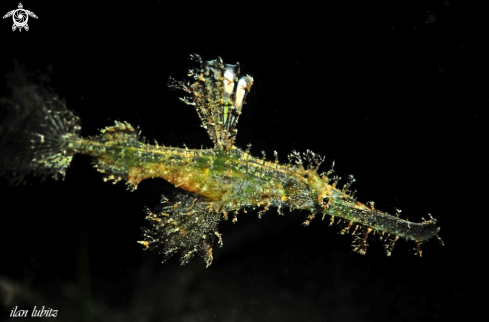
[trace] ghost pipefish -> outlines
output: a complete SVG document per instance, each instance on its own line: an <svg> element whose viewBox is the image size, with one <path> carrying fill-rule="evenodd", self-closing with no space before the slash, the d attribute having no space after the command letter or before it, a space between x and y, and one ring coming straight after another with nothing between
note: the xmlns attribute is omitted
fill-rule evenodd
<svg viewBox="0 0 489 322"><path fill-rule="evenodd" d="M138 242L148 249L159 248L164 261L179 252L182 265L188 263L195 253L200 254L208 267L212 262L212 246L216 239L222 247L222 237L218 230L218 223L231 217L236 223L238 212L259 208L259 217L273 207L281 214L283 209L306 211L307 215L303 225L307 227L315 216L329 216L331 225L336 222L341 227L341 234L349 233L354 236L353 249L360 254L366 254L368 235L378 234L383 241L386 252L389 257L397 240L403 238L414 241L417 255L422 256L420 245L435 237L439 241L437 221L432 217L421 222L411 222L375 209L373 202L364 204L357 201L349 189L354 181L353 177L339 189L337 177L332 175L333 169L320 173L319 168L324 158L308 150L303 154L293 151L288 157L290 163L280 163L275 152L275 160L255 157L235 145L237 126L246 99L254 80L250 75L240 76L240 65L225 64L220 58L206 62L197 54L191 56L197 66L189 69L190 80L178 81L171 78L169 86L188 93L181 101L194 107L214 145L212 149L195 149L168 147L146 143L129 123L116 121L115 125L104 128L99 135L87 138L80 136L80 120L48 86L24 86L12 88L11 98L2 100L4 104L16 107L18 113L2 126L2 153L4 157L4 171L18 177L28 173L63 179L74 154L92 155L96 169L104 175L104 181L124 181L133 191L143 179L162 178L180 189L171 200L164 197L158 210L147 210L148 227L143 227L143 240Z"/></svg>

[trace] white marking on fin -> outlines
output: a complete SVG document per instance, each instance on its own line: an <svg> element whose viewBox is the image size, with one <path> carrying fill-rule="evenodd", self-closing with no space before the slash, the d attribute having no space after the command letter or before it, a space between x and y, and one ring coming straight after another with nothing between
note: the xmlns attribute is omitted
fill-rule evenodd
<svg viewBox="0 0 489 322"><path fill-rule="evenodd" d="M250 88L253 83L253 79L251 76L247 75L248 76L241 77L238 82L236 93L236 98L235 105L238 111L238 113L241 111L242 105L247 92L249 92Z"/></svg>
<svg viewBox="0 0 489 322"><path fill-rule="evenodd" d="M224 77L223 81L224 85L224 98L227 100L233 92L234 88L234 81L236 77L235 69L236 65L227 65L224 73Z"/></svg>

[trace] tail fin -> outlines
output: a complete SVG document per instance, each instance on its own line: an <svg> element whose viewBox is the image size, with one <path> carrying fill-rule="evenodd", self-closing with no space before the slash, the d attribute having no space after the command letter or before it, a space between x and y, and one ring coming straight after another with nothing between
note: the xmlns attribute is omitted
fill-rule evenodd
<svg viewBox="0 0 489 322"><path fill-rule="evenodd" d="M2 110L6 112L3 121L0 126L0 173L9 176L15 182L22 181L24 176L31 173L43 177L51 176L57 179L63 179L67 168L76 152L76 139L81 129L79 118L72 112L67 109L65 103L53 91L47 83L46 77L34 77L26 73L24 69L18 62L14 62L14 71L6 75L8 87L10 91L10 97L1 99Z"/></svg>

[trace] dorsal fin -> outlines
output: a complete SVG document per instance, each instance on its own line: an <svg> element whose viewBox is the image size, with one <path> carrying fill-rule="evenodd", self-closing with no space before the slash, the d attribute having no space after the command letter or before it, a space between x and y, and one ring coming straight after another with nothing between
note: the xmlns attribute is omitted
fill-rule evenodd
<svg viewBox="0 0 489 322"><path fill-rule="evenodd" d="M194 78L194 83L186 83L171 79L170 87L182 89L191 94L190 97L180 98L187 104L195 107L204 127L208 133L214 144L215 148L220 150L229 149L233 146L237 132L236 126L241 113L245 98L253 83L253 78L248 75L239 77L239 62L235 65L228 64L224 64L221 58L209 61L203 61L199 55L195 54L190 57L199 63L200 67L190 69L188 74Z"/></svg>

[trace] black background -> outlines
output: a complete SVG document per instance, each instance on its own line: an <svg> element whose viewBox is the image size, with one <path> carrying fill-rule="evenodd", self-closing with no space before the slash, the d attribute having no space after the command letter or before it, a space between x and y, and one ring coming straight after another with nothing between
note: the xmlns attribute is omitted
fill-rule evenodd
<svg viewBox="0 0 489 322"><path fill-rule="evenodd" d="M142 251L140 226L144 225L144 207L155 207L162 193L171 193L172 186L162 180L147 180L134 192L127 191L125 185L104 183L86 156L76 156L64 182L44 181L29 177L25 185L13 188L1 177L0 290L3 320L15 306L31 310L34 305L57 309L59 321L427 321L452 319L483 320L488 252L485 239L487 178L488 64L483 7L448 1L325 2L320 5L294 4L210 3L194 6L186 2L137 2L126 4L23 2L24 8L33 11L40 19L29 18L30 31L12 32L10 18L1 21L0 30L2 75L10 70L13 57L23 62L29 70L46 73L48 64L53 66L51 86L82 119L82 135L89 136L117 120L140 126L144 137L168 145L196 148L212 146L194 110L177 99L183 94L167 89L167 77L184 78L193 52L208 60L221 56L226 63L240 62L243 71L256 79L239 124L238 146L244 147L251 142L253 155L278 151L282 163L290 151L310 149L326 157L325 172L334 159L339 176L355 175L359 201L375 201L376 208L393 213L395 208L403 209L402 216L418 222L430 212L439 221L444 248L433 241L423 246L423 258L414 257L413 243L398 242L391 258L385 256L381 243L372 238L366 257L351 252L351 236L344 236L317 218L305 229L301 224L307 213L293 212L280 217L272 210L260 220L253 211L239 217L238 224L220 223L225 247L214 246L214 262L208 269L199 257L181 268L176 257L162 265L156 252ZM2 1L1 15L17 7L17 1ZM7 94L1 77L2 95Z"/></svg>

